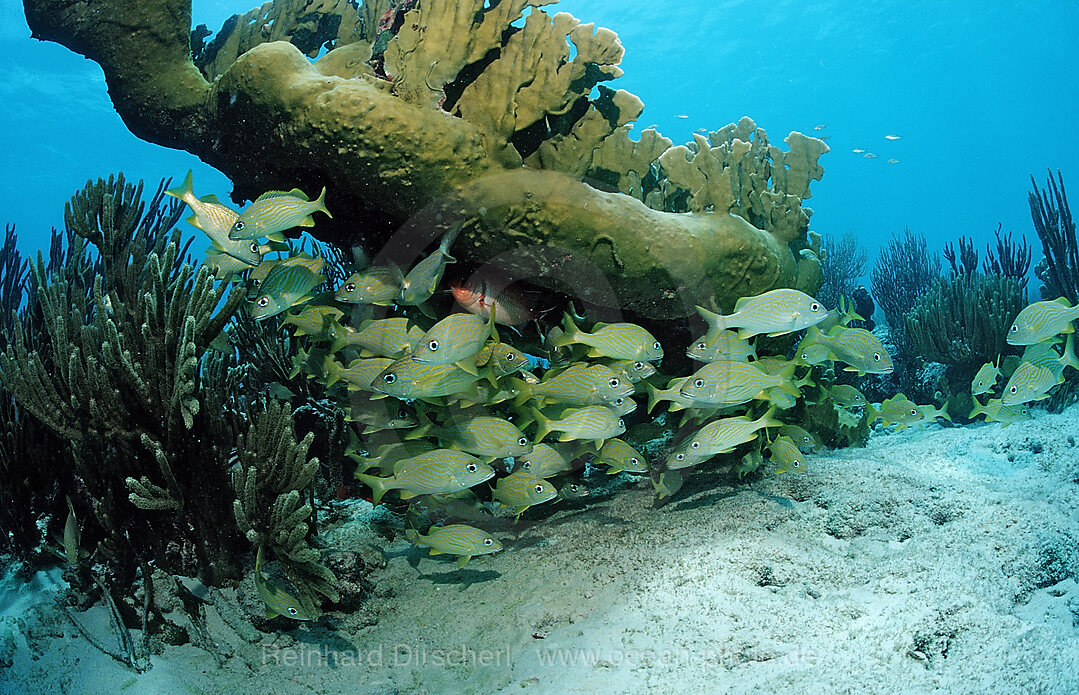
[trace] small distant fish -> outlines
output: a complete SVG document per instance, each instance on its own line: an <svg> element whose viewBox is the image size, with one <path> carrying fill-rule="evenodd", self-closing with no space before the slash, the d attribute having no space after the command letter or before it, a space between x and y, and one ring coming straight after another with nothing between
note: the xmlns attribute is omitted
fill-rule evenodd
<svg viewBox="0 0 1079 695"><path fill-rule="evenodd" d="M429 364L455 364L462 369L471 373L477 373L474 357L484 345L489 337L499 340L496 332L492 337L493 323L490 316L486 318L473 313L454 313L440 320L425 333L412 352L412 358L418 362Z"/></svg>
<svg viewBox="0 0 1079 695"><path fill-rule="evenodd" d="M166 194L177 198L186 203L193 213L186 221L204 232L211 240L215 247L232 257L245 262L250 266L258 266L262 255L256 241L237 241L229 239L229 231L239 216L237 212L221 204L216 197L212 195L196 198L193 192L192 173L190 169L180 187L166 190Z"/></svg>
<svg viewBox="0 0 1079 695"><path fill-rule="evenodd" d="M887 164L891 164L892 165L897 164L901 162L901 160L892 158L894 159L891 159L887 160Z"/></svg>
<svg viewBox="0 0 1079 695"><path fill-rule="evenodd" d="M898 135L890 134L886 134L884 138L891 141L898 140L902 138L902 136Z"/></svg>
<svg viewBox="0 0 1079 695"><path fill-rule="evenodd" d="M258 238L280 233L298 226L309 227L314 226L313 213L322 212L332 218L324 203L326 190L324 186L317 200L311 201L299 188L288 191L268 191L257 198L248 208L241 212L229 231L229 238L233 240Z"/></svg>
<svg viewBox="0 0 1079 695"><path fill-rule="evenodd" d="M736 331L726 330L721 330L701 337L692 343L686 352L687 357L702 362L709 362L721 359L725 359L737 361L748 361L751 357L756 358L756 348L745 339L740 337Z"/></svg>
<svg viewBox="0 0 1079 695"><path fill-rule="evenodd" d="M615 474L623 471L633 473L648 473L649 467L647 459L632 447L621 439L613 438L607 440L600 449L596 456L594 463L598 465L605 465L609 467L607 471L608 474Z"/></svg>
<svg viewBox="0 0 1079 695"><path fill-rule="evenodd" d="M539 478L548 478L570 469L570 463L552 446L542 443L536 443L531 451L516 457L515 462L514 472L520 470L527 472Z"/></svg>
<svg viewBox="0 0 1079 695"><path fill-rule="evenodd" d="M428 547L430 556L444 553L458 556L457 565L460 568L465 566L473 556L499 552L503 547L499 540L483 530L463 524L452 524L443 527L432 526L426 535L422 535L412 528L406 529L406 536L410 541L419 546Z"/></svg>
<svg viewBox="0 0 1079 695"><path fill-rule="evenodd" d="M740 298L736 303L734 313L730 315L721 315L698 306L697 311L709 325L708 339L723 329L739 328L738 334L742 339L763 333L773 337L803 329L823 321L827 316L827 309L813 297L794 289L776 289L754 296Z"/></svg>
<svg viewBox="0 0 1079 695"><path fill-rule="evenodd" d="M482 278L473 278L464 283L451 287L451 292L457 303L470 312L486 318L493 312L496 323L509 326L517 326L535 319L535 315L523 296L504 287L500 289Z"/></svg>
<svg viewBox="0 0 1079 695"><path fill-rule="evenodd" d="M971 385L972 395L980 395L991 392L1001 374L999 367L999 356L996 363L988 362L983 365L976 374L972 381Z"/></svg>
<svg viewBox="0 0 1079 695"><path fill-rule="evenodd" d="M282 320L282 325L292 325L296 327L294 335L298 336L307 335L317 339L329 339L333 337L335 324L345 314L342 310L332 306L324 305L309 305L297 314L289 314Z"/></svg>
<svg viewBox="0 0 1079 695"><path fill-rule="evenodd" d="M254 319L260 321L278 314L293 306L304 303L310 299L311 290L325 281L323 276L302 265L279 265L273 268L259 288L259 293L252 306L251 312Z"/></svg>
<svg viewBox="0 0 1079 695"><path fill-rule="evenodd" d="M564 500L571 502L587 498L590 494L589 488L583 483L570 481L558 488L558 498Z"/></svg>
<svg viewBox="0 0 1079 695"><path fill-rule="evenodd" d="M410 458L400 460L395 466L395 474L387 479L358 473L354 477L373 489L373 503L378 504L389 490L398 489L403 500L420 495L458 492L487 481L495 475L494 468L465 452L447 449L438 449Z"/></svg>
<svg viewBox="0 0 1079 695"><path fill-rule="evenodd" d="M703 134L707 132L707 128L702 127L697 129L693 132Z"/></svg>
<svg viewBox="0 0 1079 695"><path fill-rule="evenodd" d="M349 391L371 391L374 379L393 364L394 359L385 357L357 358L353 360L345 367L328 355L324 359L323 370L324 383L328 387L339 381L343 380L347 382Z"/></svg>
<svg viewBox="0 0 1079 695"><path fill-rule="evenodd" d="M1048 391L1065 380L1063 373L1066 367L1079 368L1079 364L1074 351L1073 334L1069 334L1063 353L1059 355L1049 343L1041 343L1029 346L1025 352L1022 362L1009 379L1005 386L1001 400L1004 406L1012 406L1022 403L1048 398Z"/></svg>
<svg viewBox="0 0 1079 695"><path fill-rule="evenodd" d="M418 421L415 415L402 405L388 399L372 399L365 394L353 393L350 397L351 406L345 417L346 421L362 423L365 427L364 434L385 430L411 429L417 426Z"/></svg>
<svg viewBox="0 0 1079 695"><path fill-rule="evenodd" d="M620 416L626 415L635 411L638 405L634 399L629 397L620 397L604 403Z"/></svg>
<svg viewBox="0 0 1079 695"><path fill-rule="evenodd" d="M400 278L400 270L397 271L401 288L397 300L397 304L405 306L417 306L422 304L432 296L440 283L447 264L456 261L449 253L449 248L454 242L461 229L459 224L444 233L436 251L416 264L406 275Z"/></svg>
<svg viewBox="0 0 1079 695"><path fill-rule="evenodd" d="M1048 340L1061 333L1074 331L1073 323L1079 316L1079 305L1073 307L1066 298L1062 297L1055 300L1034 302L1020 311L1010 328L1006 340L1010 345L1028 345Z"/></svg>
<svg viewBox="0 0 1079 695"><path fill-rule="evenodd" d="M681 488L683 483L683 478L680 472L676 470L668 470L659 475L658 480L653 478L652 483L656 496L656 500L662 500L672 496L678 492Z"/></svg>
<svg viewBox="0 0 1079 695"><path fill-rule="evenodd" d="M518 519L529 507L549 501L556 498L558 493L554 486L545 480L523 471L519 471L499 479L492 491L492 498L506 506L514 508Z"/></svg>
<svg viewBox="0 0 1079 695"><path fill-rule="evenodd" d="M843 384L839 384L834 386L827 390L827 397L836 405L846 408L859 407L859 408L867 406L867 401L863 394L856 388L852 386Z"/></svg>
<svg viewBox="0 0 1079 695"><path fill-rule="evenodd" d="M751 450L741 458L739 465L737 467L737 472L740 480L745 475L756 471L764 461L763 456L759 448Z"/></svg>
<svg viewBox="0 0 1079 695"><path fill-rule="evenodd" d="M803 455L793 440L787 436L778 436L768 447L771 460L778 464L774 472L779 475L786 472L803 473L809 473Z"/></svg>
<svg viewBox="0 0 1079 695"><path fill-rule="evenodd" d="M866 149L860 148L854 148L851 152L858 154L866 153L867 151Z"/></svg>
<svg viewBox="0 0 1079 695"><path fill-rule="evenodd" d="M465 451L472 454L490 459L522 456L528 454L533 448L532 443L516 425L503 418L483 415L443 427L436 427L428 420L422 425L406 435L406 439L426 437L435 437L444 445Z"/></svg>
<svg viewBox="0 0 1079 695"><path fill-rule="evenodd" d="M985 415L986 420L999 422L1005 427L1016 422L1030 418L1030 412L1026 404L1018 404L1011 406L1004 406L1000 399L991 399L984 405L974 398L974 405L968 417L973 419L980 415Z"/></svg>
<svg viewBox="0 0 1079 695"><path fill-rule="evenodd" d="M778 428L777 435L790 437L802 452L808 453L816 451L822 445L816 436L797 425L791 424L784 424Z"/></svg>
<svg viewBox="0 0 1079 695"><path fill-rule="evenodd" d="M900 393L883 402L878 409L870 404L867 408L870 425L878 418L882 419L884 426L898 423L897 432L910 424L924 420L924 416L915 404Z"/></svg>
<svg viewBox="0 0 1079 695"><path fill-rule="evenodd" d="M813 129L817 131L823 130L827 128L829 124L825 123L821 124L815 125Z"/></svg>
<svg viewBox="0 0 1079 695"><path fill-rule="evenodd" d="M314 620L318 616L309 614L295 597L269 581L262 575L263 555L262 545L260 545L257 552L254 579L258 594L267 606L266 617L268 619L279 615L300 621Z"/></svg>
<svg viewBox="0 0 1079 695"><path fill-rule="evenodd" d="M488 342L474 357L476 368L486 368L486 372L494 378L505 376L521 371L528 366L528 357L509 344L497 342Z"/></svg>
<svg viewBox="0 0 1079 695"><path fill-rule="evenodd" d="M816 139L826 142L830 140L830 136L824 135L820 136Z"/></svg>
<svg viewBox="0 0 1079 695"><path fill-rule="evenodd" d="M335 299L342 302L356 304L369 304L383 306L392 306L401 289L394 270L385 266L372 266L347 278L337 290L335 294Z"/></svg>
<svg viewBox="0 0 1079 695"><path fill-rule="evenodd" d="M864 158L871 159L880 157L876 154L871 152L867 152L863 155Z"/></svg>
<svg viewBox="0 0 1079 695"><path fill-rule="evenodd" d="M675 118L684 119L688 119L689 117L688 115L684 114L677 114L676 113Z"/></svg>
<svg viewBox="0 0 1079 695"><path fill-rule="evenodd" d="M656 368L648 362L639 360L616 360L607 364L611 369L622 376L626 380L635 384L650 377L656 373Z"/></svg>
<svg viewBox="0 0 1079 695"><path fill-rule="evenodd" d="M534 441L539 442L552 431L561 432L560 441L583 440L595 440L601 442L608 438L617 436L625 431L624 421L608 407L597 405L564 410L559 419L549 419L537 410L532 409L532 415L538 426Z"/></svg>
<svg viewBox="0 0 1079 695"><path fill-rule="evenodd" d="M817 365L832 360L831 353L827 346L816 343L806 344L805 339L797 346L795 360L805 365Z"/></svg>

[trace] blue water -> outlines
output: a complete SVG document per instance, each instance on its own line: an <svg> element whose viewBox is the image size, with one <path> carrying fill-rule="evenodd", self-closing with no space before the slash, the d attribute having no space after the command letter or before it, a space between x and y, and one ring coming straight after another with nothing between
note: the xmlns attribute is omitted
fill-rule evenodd
<svg viewBox="0 0 1079 695"><path fill-rule="evenodd" d="M964 233L984 243L999 223L1033 240L1026 197L1032 172L1041 183L1048 167L1063 169L1066 181L1079 170L1079 141L1073 136L1079 93L1069 81L1079 72L1079 52L1074 47L1079 19L1079 2L760 2L751 0L630 3L623 0L566 0L546 10L563 11L618 32L626 49L623 77L609 84L636 93L647 105L636 129L653 125L677 143L687 141L696 128L717 128L748 114L779 145L790 130L828 136L832 152L822 157L825 179L814 185L812 229L828 235L853 230L871 249L905 226L926 234L936 247ZM5 108L0 113L0 221L17 223L24 253L40 247L52 226L61 224L63 202L89 178L118 170L150 182L194 168L200 189L226 194L232 189L226 178L188 154L149 144L133 137L113 111L99 67L56 44L31 40L19 2L0 3L0 92ZM193 21L217 28L231 14L253 8L250 2L195 0ZM880 155L872 160L850 151L860 147Z"/></svg>

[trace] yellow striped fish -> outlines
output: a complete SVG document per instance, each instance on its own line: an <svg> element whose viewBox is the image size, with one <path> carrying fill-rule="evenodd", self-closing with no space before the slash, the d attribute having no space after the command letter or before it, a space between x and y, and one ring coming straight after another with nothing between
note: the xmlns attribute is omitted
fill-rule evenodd
<svg viewBox="0 0 1079 695"><path fill-rule="evenodd" d="M374 399L365 394L354 393L350 395L350 407L345 416L346 422L358 422L365 425L365 434L384 430L409 429L415 427L418 423L416 416L400 403L389 399Z"/></svg>
<svg viewBox="0 0 1079 695"><path fill-rule="evenodd" d="M860 407L866 407L867 401L863 394L856 388L852 386L844 384L838 384L826 390L826 395L834 404L845 408Z"/></svg>
<svg viewBox="0 0 1079 695"><path fill-rule="evenodd" d="M326 387L330 386L338 381L343 380L347 382L349 391L372 391L372 382L396 360L389 358L380 357L370 358L358 358L351 361L347 367L343 367L340 362L327 355L324 361L323 370Z"/></svg>
<svg viewBox="0 0 1079 695"><path fill-rule="evenodd" d="M626 381L635 384L650 377L656 373L656 368L649 362L638 360L618 360L607 363L610 368L618 374Z"/></svg>
<svg viewBox="0 0 1079 695"><path fill-rule="evenodd" d="M1074 332L1072 322L1079 318L1079 306L1071 306L1066 298L1062 297L1052 301L1041 301L1028 305L1019 313L1009 329L1006 342L1013 345L1028 345L1048 340L1062 333Z"/></svg>
<svg viewBox="0 0 1079 695"><path fill-rule="evenodd" d="M563 320L565 328L563 333L552 338L550 342L552 346L558 347L574 344L582 344L590 347L588 355L592 357L607 357L615 359L634 360L650 362L661 360L664 355L662 345L647 330L636 324L631 323L595 324L593 333L583 332L574 322L569 313L565 313Z"/></svg>
<svg viewBox="0 0 1079 695"><path fill-rule="evenodd" d="M648 473L649 465L646 458L626 442L618 438L607 439L596 455L594 464L608 466L607 473L611 475L621 472L640 473Z"/></svg>
<svg viewBox="0 0 1079 695"><path fill-rule="evenodd" d="M512 346L502 342L488 342L475 356L475 364L477 368L486 368L493 379L515 373L523 369L528 365L528 361L524 354Z"/></svg>
<svg viewBox="0 0 1079 695"><path fill-rule="evenodd" d="M258 594L267 606L266 619L272 618L278 615L301 621L313 620L319 616L310 614L295 597L269 581L262 575L263 551L261 544L257 551L254 579Z"/></svg>
<svg viewBox="0 0 1079 695"><path fill-rule="evenodd" d="M1024 403L1011 406L1004 406L1000 399L989 399L984 406L974 397L974 405L968 417L973 419L980 415L985 415L987 421L994 421L999 422L1005 427L1016 422L1030 418L1030 411Z"/></svg>
<svg viewBox="0 0 1079 695"><path fill-rule="evenodd" d="M564 411L559 419L551 420L535 409L530 410L538 427L534 441L539 442L552 431L561 432L560 441L583 440L594 440L601 441L622 434L625 430L624 422L609 408L598 404Z"/></svg>
<svg viewBox="0 0 1079 695"><path fill-rule="evenodd" d="M334 337L336 330L340 328L338 321L345 314L342 310L332 306L324 305L308 305L300 312L296 314L288 314L282 321L282 325L292 325L296 327L294 336L309 335L316 339L329 339Z"/></svg>
<svg viewBox="0 0 1079 695"><path fill-rule="evenodd" d="M1032 344L1024 351L1023 360L1007 382L1001 400L1003 406L1012 406L1022 403L1048 398L1048 391L1057 385L1064 382L1063 372L1066 367L1079 368L1074 349L1072 335L1068 335L1063 354L1058 354L1049 343Z"/></svg>
<svg viewBox="0 0 1079 695"><path fill-rule="evenodd" d="M539 478L549 478L557 474L570 469L570 464L558 451L548 444L538 443L533 446L531 451L516 457L514 471L525 471Z"/></svg>
<svg viewBox="0 0 1079 695"><path fill-rule="evenodd" d="M311 298L310 293L312 289L325 281L324 277L301 265L288 266L278 265L269 273L259 289L260 294L256 298L252 306L252 317L256 320L263 320L278 314L293 306L306 302Z"/></svg>
<svg viewBox="0 0 1079 695"><path fill-rule="evenodd" d="M757 432L768 427L778 427L784 424L773 418L776 409L770 408L759 418L754 420L747 416L726 418L710 422L688 437L673 451L667 462L668 467L681 467L674 464L685 459L677 459L677 453L683 453L690 457L709 457L733 451L738 445L757 439Z"/></svg>
<svg viewBox="0 0 1079 695"><path fill-rule="evenodd" d="M406 537L415 545L427 547L430 555L451 554L458 556L457 567L464 567L473 556L499 552L503 547L499 540L481 529L462 524L451 524L443 527L432 526L426 535L422 535L412 528L406 529Z"/></svg>
<svg viewBox="0 0 1079 695"><path fill-rule="evenodd" d="M207 267L211 268L218 279L236 273L240 273L252 269L254 266L244 261L237 259L221 250L215 245L211 244L206 252L206 256L203 262Z"/></svg>
<svg viewBox="0 0 1079 695"><path fill-rule="evenodd" d="M397 359L408 355L424 332L417 326L409 327L409 319L405 317L365 320L357 330L347 330L343 341L331 348L335 351L346 345L353 345L359 347L363 356L387 357Z"/></svg>
<svg viewBox="0 0 1079 695"><path fill-rule="evenodd" d="M948 411L948 402L946 402L942 408L937 408L931 404L917 406L923 417L925 423L932 423L941 418L951 421L952 420Z"/></svg>
<svg viewBox="0 0 1079 695"><path fill-rule="evenodd" d="M487 481L495 475L494 469L470 454L461 451L446 449L437 449L411 458L399 460L395 465L395 474L388 479L357 473L355 477L373 490L373 502L377 505L389 490L398 489L402 500L425 494L440 494L457 492Z"/></svg>
<svg viewBox="0 0 1079 695"><path fill-rule="evenodd" d="M687 357L702 362L710 362L722 359L737 361L748 361L751 357L756 358L756 348L746 340L739 337L737 332L729 330L721 330L710 335L706 334L694 341L686 351Z"/></svg>
<svg viewBox="0 0 1079 695"><path fill-rule="evenodd" d="M683 484L683 477L679 470L666 470L658 476L658 480L652 477L652 483L656 496L656 500L662 500L675 494L680 490Z"/></svg>
<svg viewBox="0 0 1079 695"><path fill-rule="evenodd" d="M795 360L801 364L811 366L821 364L832 360L831 352L826 346L819 344L806 344L804 337L795 350Z"/></svg>
<svg viewBox="0 0 1079 695"><path fill-rule="evenodd" d="M565 500L569 502L575 501L587 498L590 494L590 489L583 483L570 481L558 488L558 499Z"/></svg>
<svg viewBox="0 0 1079 695"><path fill-rule="evenodd" d="M271 271L278 267L302 266L315 273L321 273L325 265L325 259L321 257L313 257L305 253L299 253L284 259L267 261L261 263L249 272L247 278L249 286L258 289L265 280Z"/></svg>
<svg viewBox="0 0 1079 695"><path fill-rule="evenodd" d="M369 304L383 306L392 306L400 290L397 276L391 268L383 266L373 266L352 275L345 280L335 293L335 300L352 304Z"/></svg>
<svg viewBox="0 0 1079 695"><path fill-rule="evenodd" d="M514 508L518 519L529 507L549 501L557 497L557 491L553 485L545 480L523 471L518 471L498 480L496 487L492 489L492 497L503 505Z"/></svg>
<svg viewBox="0 0 1079 695"><path fill-rule="evenodd" d="M671 402L670 411L679 410L692 407L698 404L694 399L685 397L681 393L681 388L690 377L678 377L671 380L665 389L660 389L646 382L646 389L648 393L648 400L646 412L651 413L659 402L667 401Z"/></svg>
<svg viewBox="0 0 1079 695"><path fill-rule="evenodd" d="M576 405L592 405L605 403L618 398L631 395L634 390L633 384L624 380L613 370L605 365L580 363L575 363L553 376L546 376L539 384L530 384L521 380L511 379L510 383L518 390L519 394L515 400L515 405L520 405L533 398L541 406L546 402Z"/></svg>
<svg viewBox="0 0 1079 695"><path fill-rule="evenodd" d="M474 357L492 335L494 325L493 318L486 319L473 313L455 313L440 320L425 333L412 352L412 359L427 364L455 364L462 369L471 373L477 373ZM496 332L492 337L497 341L498 337Z"/></svg>
<svg viewBox="0 0 1079 695"><path fill-rule="evenodd" d="M241 212L229 231L229 238L233 240L258 238L280 233L298 226L309 227L314 226L313 214L320 211L332 218L324 203L326 190L325 186L316 201L311 201L299 188L288 191L268 191L257 198L248 208Z"/></svg>
<svg viewBox="0 0 1079 695"><path fill-rule="evenodd" d="M972 395L981 395L990 392L994 387L996 382L1001 374L999 367L999 355L996 363L990 362L985 363L978 371L972 381L971 385Z"/></svg>
<svg viewBox="0 0 1079 695"><path fill-rule="evenodd" d="M489 416L477 416L463 422L444 427L436 427L428 421L408 434L405 439L413 439L431 436L436 437L444 445L459 449L478 456L487 457L491 459L522 456L531 451L534 446L518 427L504 418Z"/></svg>
<svg viewBox="0 0 1079 695"><path fill-rule="evenodd" d="M809 473L804 456L790 437L780 436L770 444L768 448L771 460L777 464L774 473L781 474L786 472L803 473Z"/></svg>
<svg viewBox="0 0 1079 695"><path fill-rule="evenodd" d="M634 399L629 397L620 397L613 400L603 403L616 412L618 415L623 416L635 411L638 405Z"/></svg>
<svg viewBox="0 0 1079 695"><path fill-rule="evenodd" d="M216 197L212 195L196 198L193 192L192 171L189 170L181 187L165 190L166 194L177 198L187 204L193 214L185 220L202 231L209 237L216 248L236 259L243 261L249 266L257 266L261 260L262 255L259 244L253 241L236 241L229 239L228 232L240 214L221 204Z"/></svg>
<svg viewBox="0 0 1079 695"><path fill-rule="evenodd" d="M680 392L683 397L705 404L741 404L753 399L767 400L769 396L768 391L777 387L797 398L800 394L791 381L796 364L790 362L784 371L775 375L766 374L753 363L724 360L717 360L701 367L683 383Z"/></svg>
<svg viewBox="0 0 1079 695"><path fill-rule="evenodd" d="M893 372L893 362L880 340L872 332L858 328L836 327L826 336L813 325L808 330L806 336L799 345L799 349L804 350L814 345L822 345L829 350L831 359L837 359L849 365L845 370L857 372L860 376L866 373L882 374Z"/></svg>
<svg viewBox="0 0 1079 695"><path fill-rule="evenodd" d="M824 320L827 316L827 309L815 299L795 289L775 289L757 296L743 297L736 302L734 314L724 316L698 306L698 312L709 326L708 338L725 329L738 328L738 335L743 339L763 333L773 337L807 328Z"/></svg>
<svg viewBox="0 0 1079 695"><path fill-rule="evenodd" d="M805 453L815 452L819 448L821 444L819 440L816 436L797 425L791 424L784 424L778 428L776 432L778 436L787 436L792 439L801 451Z"/></svg>
<svg viewBox="0 0 1079 695"><path fill-rule="evenodd" d="M740 462L736 469L740 480L747 474L754 472L758 469L763 462L763 456L759 448L752 449L740 459Z"/></svg>
<svg viewBox="0 0 1079 695"><path fill-rule="evenodd" d="M451 364L435 365L420 363L408 356L397 360L384 370L372 383L372 388L379 392L402 399L433 398L475 390L475 384L479 377Z"/></svg>
<svg viewBox="0 0 1079 695"><path fill-rule="evenodd" d="M897 432L910 424L924 420L924 415L913 402L900 393L884 401L878 409L872 405L867 406L868 421L871 426L878 418L882 419L883 425L898 424Z"/></svg>

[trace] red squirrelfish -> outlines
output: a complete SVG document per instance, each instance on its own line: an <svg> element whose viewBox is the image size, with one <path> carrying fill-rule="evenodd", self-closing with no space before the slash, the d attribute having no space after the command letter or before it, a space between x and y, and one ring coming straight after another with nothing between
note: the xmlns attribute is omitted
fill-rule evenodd
<svg viewBox="0 0 1079 695"><path fill-rule="evenodd" d="M521 296L505 288L495 288L483 279L472 278L464 283L452 287L451 291L458 304L468 311L487 319L494 309L496 323L511 326L516 326L534 319L535 315Z"/></svg>

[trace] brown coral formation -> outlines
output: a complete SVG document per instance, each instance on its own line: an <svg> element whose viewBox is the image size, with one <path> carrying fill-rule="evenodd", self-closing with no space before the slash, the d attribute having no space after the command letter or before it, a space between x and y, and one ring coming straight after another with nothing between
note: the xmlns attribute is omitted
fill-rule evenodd
<svg viewBox="0 0 1079 695"><path fill-rule="evenodd" d="M555 0L436 0L366 3L360 7L335 0L277 0L234 20L191 62L189 3L182 0L24 0L28 21L36 37L56 41L100 63L118 112L136 135L157 143L188 150L231 177L237 201L273 188L327 188L335 220L313 230L320 239L377 251L407 222L438 227L465 221L454 254L476 265L508 256L512 275L562 289L586 276L602 280L585 299L655 318L679 317L712 298L727 307L738 297L785 285L813 292L820 283L820 263L807 235L809 184L823 173L817 160L828 148L818 140L793 132L782 152L748 118L678 148L651 130L634 143L627 132L644 107L634 95L598 86L621 74L622 46L613 32L539 9Z"/></svg>

